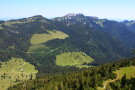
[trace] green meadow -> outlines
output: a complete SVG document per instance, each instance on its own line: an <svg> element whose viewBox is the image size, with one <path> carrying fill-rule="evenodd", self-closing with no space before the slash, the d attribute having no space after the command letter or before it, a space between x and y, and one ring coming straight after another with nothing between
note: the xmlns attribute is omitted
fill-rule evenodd
<svg viewBox="0 0 135 90"><path fill-rule="evenodd" d="M127 79L130 79L131 77L135 77L135 66L128 66L130 67L125 67L121 68L118 70L114 71L114 72L117 76L118 77L114 80L109 79L103 82L103 86L107 83L116 82L114 81L119 80L126 74ZM105 90L105 88L101 87L96 88L99 90Z"/></svg>
<svg viewBox="0 0 135 90"><path fill-rule="evenodd" d="M89 66L85 65L86 64L90 63L94 61L94 59L82 52L67 52L56 56L56 64L60 66L75 66L80 68L87 67Z"/></svg>
<svg viewBox="0 0 135 90"><path fill-rule="evenodd" d="M118 79L121 79L125 73L126 75L126 76L128 79L132 77L135 77L135 66L129 66L131 67L127 67L121 68L113 73L116 73L118 75Z"/></svg>
<svg viewBox="0 0 135 90"><path fill-rule="evenodd" d="M31 39L32 40L30 40L32 45L44 43L50 40L57 39L64 39L70 36L68 36L68 35L60 31L52 30L54 31L47 31L47 33L41 34L34 34Z"/></svg>
<svg viewBox="0 0 135 90"><path fill-rule="evenodd" d="M10 86L14 85L23 81L25 81L31 79L35 79L36 77L36 73L39 71L35 70L35 67L29 63L24 61L23 59L19 58L13 58L8 61L6 62L0 62L0 90L5 90Z"/></svg>

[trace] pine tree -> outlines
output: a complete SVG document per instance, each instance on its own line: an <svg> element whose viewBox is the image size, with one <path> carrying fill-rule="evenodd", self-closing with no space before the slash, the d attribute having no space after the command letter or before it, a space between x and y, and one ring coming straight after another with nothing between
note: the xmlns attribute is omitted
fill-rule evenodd
<svg viewBox="0 0 135 90"><path fill-rule="evenodd" d="M121 87L123 88L126 84L126 75L125 73L121 80Z"/></svg>
<svg viewBox="0 0 135 90"><path fill-rule="evenodd" d="M33 78L33 76L31 72L30 79L31 81Z"/></svg>

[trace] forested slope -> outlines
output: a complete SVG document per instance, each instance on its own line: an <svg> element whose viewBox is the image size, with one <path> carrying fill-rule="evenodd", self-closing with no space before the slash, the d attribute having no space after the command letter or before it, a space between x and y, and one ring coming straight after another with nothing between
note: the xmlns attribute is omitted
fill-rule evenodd
<svg viewBox="0 0 135 90"><path fill-rule="evenodd" d="M135 67L135 59L125 59L127 60L122 60L118 62L110 63L102 65L97 67L93 67L88 69L84 69L80 71L63 74L49 75L44 76L44 78L37 79L33 80L30 80L9 88L9 90L15 90L22 89L33 90L31 89L38 90L71 90L95 90L99 88L97 87L104 87L104 86L103 82L109 79L115 80L116 77L120 77L113 71L119 72L118 70L121 68L132 67L130 66ZM130 81L122 81L122 85L125 85L121 87L122 88L127 88L127 87L133 90L134 84L132 83L134 79L133 77ZM110 86L114 89L113 90L120 88L120 87L116 86L118 85L116 84ZM123 73L123 77L122 78L118 78L117 82L125 77ZM125 86L126 83L132 85L130 86ZM127 75L132 74L127 72L126 72ZM124 90L126 89L121 89ZM24 86L25 84L25 88ZM105 87L104 89L106 89ZM134 70L133 71L134 73Z"/></svg>
<svg viewBox="0 0 135 90"><path fill-rule="evenodd" d="M90 57L94 59L94 62L88 63L87 64L84 62L86 66L97 65L102 64L107 62L111 62L122 58L134 57L131 53L134 45L134 39L133 37L135 34L131 32L131 30L122 23L119 23L115 21L106 20L102 19L97 19L99 18L85 16L81 14L76 14L78 15L72 16L66 15L66 16L53 19L49 19L45 18L44 17L39 15L27 18L19 19L18 20L2 21L0 23L0 61L6 61L13 57L16 58L22 58L34 65L39 71L39 73L62 73L64 72L77 70L79 68L68 66L58 66L56 63L56 57L64 53L73 52L82 52L86 54ZM123 32L121 33L127 33L128 37L122 34L119 33ZM123 38L120 36L124 36L129 38ZM110 33L112 32L116 32L114 34ZM112 26L113 24L113 30L111 26ZM122 40L126 40L126 42L124 41Z"/></svg>

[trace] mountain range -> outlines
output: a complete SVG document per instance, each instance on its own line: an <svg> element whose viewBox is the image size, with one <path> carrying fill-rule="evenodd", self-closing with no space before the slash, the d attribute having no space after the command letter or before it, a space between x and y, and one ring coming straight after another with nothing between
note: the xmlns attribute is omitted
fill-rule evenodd
<svg viewBox="0 0 135 90"><path fill-rule="evenodd" d="M48 19L40 15L37 15L32 17L6 21L0 21L0 61L7 61L11 58L13 57L18 58L22 58L27 61L33 64L39 71L39 73L45 73L64 72L68 70L74 70L78 69L75 67L71 67L65 66L65 67L57 65L57 61L56 60L58 55L60 55L64 53L73 52L77 52L84 53L94 59L95 60L91 63L87 63L87 65L97 65L118 60L124 58L128 58L133 57L132 51L135 49L135 21L126 21L119 22L111 20L105 19L100 19L97 17L90 16L86 16L82 14L81 13L77 14L70 13L62 17L57 17L52 19Z"/></svg>

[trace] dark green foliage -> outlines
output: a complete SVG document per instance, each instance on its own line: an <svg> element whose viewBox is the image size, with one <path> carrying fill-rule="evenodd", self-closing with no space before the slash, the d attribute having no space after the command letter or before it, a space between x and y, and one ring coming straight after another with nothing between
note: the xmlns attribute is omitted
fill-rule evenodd
<svg viewBox="0 0 135 90"><path fill-rule="evenodd" d="M121 82L121 87L123 88L126 84L126 74L122 77Z"/></svg>
<svg viewBox="0 0 135 90"><path fill-rule="evenodd" d="M126 79L126 77L124 75L123 78L121 80L114 83L111 83L110 85L113 90L134 90L135 88L135 78Z"/></svg>
<svg viewBox="0 0 135 90"><path fill-rule="evenodd" d="M28 90L37 89L54 90L90 90L96 90L96 87L100 86L101 88L102 86L103 81L108 79L111 78L113 79L117 77L116 76L112 71L117 70L121 67L126 67L131 65L135 65L135 59L126 59L128 60L124 60L117 62L105 64L100 66L87 69L83 69L80 71L72 72L64 74L55 74L45 75L41 78L33 80L30 80L14 86L9 88L9 90L17 90L23 88L24 83L25 84ZM125 74L119 84L115 84L117 85L121 84L123 85L118 87L114 85L115 89L113 90L121 90L118 88L124 87L122 88L127 87L126 75L125 77ZM123 64L124 64L124 66L120 66ZM130 64L125 64L128 63L129 63L130 61ZM115 63L115 67L114 65ZM133 83L133 80L132 81Z"/></svg>
<svg viewBox="0 0 135 90"><path fill-rule="evenodd" d="M130 46L130 47L134 45L134 37L131 37L135 34L128 31L127 33L127 30L123 24L117 22L106 20L102 20L95 18L87 17L83 15L78 15L77 17L73 17L73 19L69 19L61 21L62 20L59 21L55 19L51 20L49 20L41 16L35 16L33 17L16 20L4 21L0 21L0 26L4 29L0 31L0 61L6 61L10 59L12 57L20 57L34 65L38 69L39 73L38 77L42 73L64 73L67 71L74 71L78 70L78 68L72 67L61 67L56 65L56 56L65 52L71 52L80 51L85 53L95 59L94 65L102 64L106 62L111 62L115 60L123 58L132 57L133 55L129 53L131 48L130 49L128 45L125 45L125 40ZM47 33L46 30L60 30L65 33L69 35L69 38L62 40L57 39L49 41L42 44L48 46L50 51L59 48L59 49L54 51L54 52L47 54L43 52L44 53L36 53L28 54L27 52L29 48L30 44L30 40L33 34L42 33ZM103 28L102 25L96 24L96 22L101 22L104 26ZM109 75L106 71L102 76ZM125 33L129 35L124 38ZM110 67L109 71L111 72L112 70ZM83 23L86 22L86 24ZM122 32L122 34L119 33Z"/></svg>

